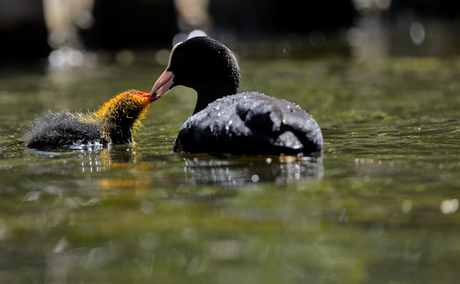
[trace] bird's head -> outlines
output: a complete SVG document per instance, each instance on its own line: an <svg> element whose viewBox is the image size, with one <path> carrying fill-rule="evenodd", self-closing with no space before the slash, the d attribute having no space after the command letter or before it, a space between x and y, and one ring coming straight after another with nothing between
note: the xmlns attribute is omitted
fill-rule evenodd
<svg viewBox="0 0 460 284"><path fill-rule="evenodd" d="M217 98L236 93L239 84L240 76L240 70L236 59L231 50L221 43L216 40L203 36L191 38L174 46L171 52L168 64L165 70L155 83L150 94L150 100L153 101L162 97L175 86L181 85L195 89L200 97L200 93L215 96L211 101Z"/></svg>
<svg viewBox="0 0 460 284"><path fill-rule="evenodd" d="M132 141L131 130L141 125L140 124L140 120L145 118L147 110L152 101L149 98L151 94L135 90L130 90L119 94L104 104L95 114L102 122L104 133L114 144L131 143Z"/></svg>

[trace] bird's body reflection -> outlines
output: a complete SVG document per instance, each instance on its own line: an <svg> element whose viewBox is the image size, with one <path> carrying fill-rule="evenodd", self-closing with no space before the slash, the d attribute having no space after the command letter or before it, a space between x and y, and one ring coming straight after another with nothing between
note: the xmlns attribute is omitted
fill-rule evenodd
<svg viewBox="0 0 460 284"><path fill-rule="evenodd" d="M225 156L219 157L204 155L185 158L185 163L184 170L187 184L192 185L197 185L202 184L207 185L230 186L242 186L248 184L260 182L272 182L281 184L308 178L320 179L323 175L323 168L321 158L316 158L306 157L298 158L289 156L251 157L241 157Z"/></svg>

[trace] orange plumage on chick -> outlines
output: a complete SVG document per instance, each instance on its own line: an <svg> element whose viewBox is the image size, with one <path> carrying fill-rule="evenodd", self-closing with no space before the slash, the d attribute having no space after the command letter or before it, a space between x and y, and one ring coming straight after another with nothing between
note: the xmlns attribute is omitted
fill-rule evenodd
<svg viewBox="0 0 460 284"><path fill-rule="evenodd" d="M133 142L131 131L141 125L139 121L146 117L146 112L152 101L148 99L151 94L135 90L130 90L119 94L107 102L97 111L93 113L82 113L66 111L55 113L50 112L35 119L31 128L26 134L25 139L28 147L35 148L81 148L81 146L98 146L114 144L124 144Z"/></svg>

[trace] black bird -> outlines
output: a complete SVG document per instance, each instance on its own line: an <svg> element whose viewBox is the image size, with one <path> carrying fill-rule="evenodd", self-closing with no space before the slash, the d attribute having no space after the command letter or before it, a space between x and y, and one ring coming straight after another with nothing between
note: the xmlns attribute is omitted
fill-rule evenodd
<svg viewBox="0 0 460 284"><path fill-rule="evenodd" d="M180 85L192 88L197 91L197 103L193 114L183 125L176 139L173 152L247 154L251 155L306 154L321 152L323 143L321 131L315 120L298 106L288 101L271 97L255 92L247 92L236 94L239 85L240 71L237 61L231 50L216 40L206 37L194 37L176 45L172 50L167 68L153 86L150 96L151 101L162 97L175 86Z"/></svg>

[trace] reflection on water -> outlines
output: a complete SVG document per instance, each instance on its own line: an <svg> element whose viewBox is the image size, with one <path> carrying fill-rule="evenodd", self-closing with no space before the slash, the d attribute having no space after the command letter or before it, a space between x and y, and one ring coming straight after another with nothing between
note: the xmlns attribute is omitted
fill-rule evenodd
<svg viewBox="0 0 460 284"><path fill-rule="evenodd" d="M287 157L246 158L236 157L231 157L221 159L214 157L205 156L196 158L186 158L184 170L187 184L193 185L200 184L206 184L237 187L252 183L263 182L273 182L277 184L281 184L308 178L313 178L320 179L323 174L323 167L321 157L317 158L305 157L299 158L287 156Z"/></svg>
<svg viewBox="0 0 460 284"><path fill-rule="evenodd" d="M181 173L174 173L174 179L180 188L177 192L183 195L188 193L184 188L200 185L208 185L238 188L247 185L259 183L272 183L281 185L292 182L297 182L308 179L321 180L324 173L321 156L315 157L276 156L258 157L243 157L228 155L217 156L201 155L184 155L180 164L165 161L157 162L152 165L145 163L150 159L138 152L136 146L115 146L108 149L99 147L94 149L67 151L63 150L59 152L34 150L33 152L39 158L59 163L51 163L46 167L33 169L32 174L50 174L58 172L64 174L77 171L86 176L82 185L90 186L104 197L121 189L128 194L141 196L148 194L148 188L152 186L149 174L156 174L163 175L166 179L172 169L182 169ZM129 176L94 178L92 174L103 173L129 169ZM55 186L50 189L42 188L43 192L54 194Z"/></svg>

